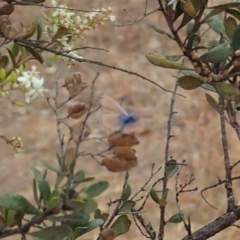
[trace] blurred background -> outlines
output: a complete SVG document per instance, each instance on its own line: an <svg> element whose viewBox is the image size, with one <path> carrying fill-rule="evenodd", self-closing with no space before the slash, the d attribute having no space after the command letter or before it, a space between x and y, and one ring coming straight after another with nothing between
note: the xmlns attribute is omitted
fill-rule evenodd
<svg viewBox="0 0 240 240"><path fill-rule="evenodd" d="M173 118L172 133L176 137L171 140L169 155L181 162L185 158L188 167L184 169L180 177L182 184L193 173L196 180L192 183L191 188L197 187L198 191L180 195L180 205L183 213L191 218L192 232L212 221L226 211L226 196L224 186L219 187L206 192L205 195L208 201L218 209L216 210L207 205L200 195L201 189L217 182L217 177L224 178L224 170L219 119L217 112L210 107L205 99L205 91L201 89L190 91L184 91L179 88L178 93L184 94L185 98L177 96L174 110L178 112ZM167 26L159 11L137 23L123 27L114 26L128 23L132 21L128 14L138 18L142 16L145 4L144 0L101 1L93 0L65 0L69 7L85 10L111 7L116 18L115 23L107 22L94 31L90 31L82 45L103 48L110 52L106 52L88 49L81 52L84 58L101 61L110 65L119 67L136 72L154 81L169 90L173 90L176 79L171 76L177 72L156 67L150 64L145 57L146 52L155 52L167 55L174 55L180 53L177 45L165 36L158 34L148 27L147 23L153 23L163 29L167 30ZM99 97L104 93L112 95L130 91L124 105L130 108L147 109L155 106L159 109L146 126L146 131L138 136L140 143L136 148L138 159L138 166L130 171L130 182L133 192L137 192L150 176L152 164L161 165L164 160L167 126L171 95L150 83L132 75L111 69L84 63L80 63L69 69L64 64L57 64L50 68L38 65L46 81L46 87L50 89L49 96L53 95L56 78L61 82L68 75L77 72L81 73L83 80L90 84L98 71L100 73L95 90L95 104L98 104ZM1 134L9 137L19 135L23 137L24 143L24 154L16 159L12 150L1 140L0 145L1 151L0 188L2 193L11 192L19 192L32 201L33 197L31 189L32 174L30 170L32 166L43 167L38 159L43 158L57 165L56 152L59 148L59 143L57 138L55 117L44 98L38 98L25 108L18 108L13 106L5 99L1 99L2 107L0 111ZM90 159L78 159L77 170L81 169L85 170L87 175L93 176L98 180L110 180L110 188L98 198L101 210L108 211L107 203L111 199L118 197L122 189L124 173L111 173ZM45 8L25 7L17 6L12 16L13 23L19 26L19 21L29 25L34 16L41 15ZM232 164L238 160L240 151L239 142L233 130L228 125L229 150ZM150 198L142 216L157 229L159 218L158 208ZM169 224L166 228L165 240L180 239L187 234L182 224ZM99 137L107 133L101 123L101 112L92 116L89 124L92 130L92 136ZM175 202L174 178L169 181L170 190L166 214L167 219L178 211ZM231 227L211 238L215 240L226 239L239 239L239 229ZM117 239L129 239L135 240L144 239L140 232L133 224L129 233ZM103 149L101 145L96 141L86 146L93 151ZM149 0L148 11L152 11L158 7L157 0ZM89 92L85 91L74 101L88 101ZM238 182L234 182L236 202L240 193ZM96 239L99 231L94 231L84 238ZM237 166L232 174L237 175L240 167ZM213 33L209 33L209 38L213 39L217 37ZM67 92L61 92L63 100L67 97ZM54 183L54 175L49 174L49 179ZM212 1L210 6L224 1ZM18 235L7 239L19 239ZM152 188L150 183L146 190ZM62 115L66 115L66 111L62 111ZM161 171L157 177L163 176ZM208 40L204 37L203 42ZM156 189L161 190L160 186Z"/></svg>

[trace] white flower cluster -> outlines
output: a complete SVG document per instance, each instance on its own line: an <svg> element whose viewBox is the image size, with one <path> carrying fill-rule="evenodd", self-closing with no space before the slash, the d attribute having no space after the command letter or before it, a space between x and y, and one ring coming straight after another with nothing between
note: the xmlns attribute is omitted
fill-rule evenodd
<svg viewBox="0 0 240 240"><path fill-rule="evenodd" d="M45 18L48 22L50 24L44 27L46 33L52 38L56 33L61 26L67 29L67 34L61 38L56 40L61 44L61 50L67 52L71 56L78 58L82 58L75 50L79 44L79 40L83 41L85 36L87 31L94 29L99 25L102 25L104 20L108 20L114 21L116 16L111 15L113 9L109 8L107 9L101 8L103 9L97 9L90 12L84 13L75 12L70 9L65 5L62 5L58 2L61 0L52 0L52 5L55 9L49 16L45 15ZM64 61L68 61L68 66L71 67L73 61L63 57Z"/></svg>
<svg viewBox="0 0 240 240"><path fill-rule="evenodd" d="M48 91L48 90L43 88L44 80L44 78L39 77L39 72L36 71L36 67L35 65L31 67L31 71L24 71L18 76L17 81L18 85L22 88L25 93L25 101L28 103L39 96L43 96L42 92Z"/></svg>

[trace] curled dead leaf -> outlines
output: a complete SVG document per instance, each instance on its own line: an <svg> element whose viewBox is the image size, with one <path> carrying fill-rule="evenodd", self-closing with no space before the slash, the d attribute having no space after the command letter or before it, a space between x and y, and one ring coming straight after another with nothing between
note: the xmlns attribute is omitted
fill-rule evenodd
<svg viewBox="0 0 240 240"><path fill-rule="evenodd" d="M120 132L116 132L108 137L108 142L111 147L131 147L135 145L139 144L139 142L134 133L128 134L124 134Z"/></svg>
<svg viewBox="0 0 240 240"><path fill-rule="evenodd" d="M74 125L75 126L70 127L70 135L74 142L78 142L80 137L83 139L89 136L91 132L91 130L89 126L85 124L83 126L83 122L81 121ZM82 132L83 130L83 134Z"/></svg>
<svg viewBox="0 0 240 240"><path fill-rule="evenodd" d="M103 229L100 234L100 235L102 239L103 240L112 240L116 237L114 231L110 229Z"/></svg>
<svg viewBox="0 0 240 240"><path fill-rule="evenodd" d="M108 171L113 172L119 172L126 171L137 166L137 158L129 160L129 159L122 158L118 157L107 157L103 159L101 165L106 167Z"/></svg>
<svg viewBox="0 0 240 240"><path fill-rule="evenodd" d="M68 110L68 116L74 119L81 118L79 117L83 116L87 109L85 108L85 104L80 103L69 107Z"/></svg>
<svg viewBox="0 0 240 240"><path fill-rule="evenodd" d="M4 5L0 7L0 16L6 15L10 15L14 10L14 5L10 4L4 4Z"/></svg>
<svg viewBox="0 0 240 240"><path fill-rule="evenodd" d="M34 24L30 25L25 25L21 23L20 22L21 26L20 32L19 34L19 38L23 38L23 39L31 37L35 32L36 29Z"/></svg>
<svg viewBox="0 0 240 240"><path fill-rule="evenodd" d="M136 159L135 152L136 152L135 150L128 147L114 147L113 150L113 154L116 156L122 158L120 157L125 158L129 160Z"/></svg>
<svg viewBox="0 0 240 240"><path fill-rule="evenodd" d="M8 15L7 17L6 15L4 16L0 16L0 30L4 37L10 40L13 40L17 38L19 33L18 30L13 27L10 19Z"/></svg>
<svg viewBox="0 0 240 240"><path fill-rule="evenodd" d="M86 83L82 81L81 76L80 74L72 74L74 75L70 77L66 77L64 81L65 81L65 83L64 85L68 91L71 98L73 98L77 96L80 93L86 88L87 88L87 84Z"/></svg>

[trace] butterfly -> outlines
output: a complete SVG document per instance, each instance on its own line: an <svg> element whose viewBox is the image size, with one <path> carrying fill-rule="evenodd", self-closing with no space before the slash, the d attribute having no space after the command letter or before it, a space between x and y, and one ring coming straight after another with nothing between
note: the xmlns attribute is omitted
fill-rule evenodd
<svg viewBox="0 0 240 240"><path fill-rule="evenodd" d="M100 101L101 108L112 113L105 114L102 119L102 122L105 127L111 130L119 130L125 132L136 132L136 131L140 132L144 130L145 124L144 118L152 117L149 115L151 114L140 114L128 113L120 104L120 103L115 100L111 97L107 95L103 95L101 100Z"/></svg>

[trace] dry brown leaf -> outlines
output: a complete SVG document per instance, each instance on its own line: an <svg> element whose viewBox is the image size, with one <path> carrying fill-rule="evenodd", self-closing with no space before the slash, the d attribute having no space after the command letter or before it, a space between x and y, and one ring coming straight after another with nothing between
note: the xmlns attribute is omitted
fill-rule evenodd
<svg viewBox="0 0 240 240"><path fill-rule="evenodd" d="M137 158L130 160L122 158L114 157L107 157L103 159L101 165L106 167L108 171L115 172L119 172L126 171L137 166Z"/></svg>
<svg viewBox="0 0 240 240"><path fill-rule="evenodd" d="M82 81L81 76L80 74L73 74L73 76L71 77L66 77L65 80L65 85L64 85L68 91L71 98L73 98L77 96L80 93L86 88L87 88L87 84L86 83Z"/></svg>
<svg viewBox="0 0 240 240"><path fill-rule="evenodd" d="M121 147L131 147L135 145L139 144L139 142L134 133L128 134L124 134L120 132L116 132L108 137L108 142L111 147L116 147L114 146Z"/></svg>
<svg viewBox="0 0 240 240"><path fill-rule="evenodd" d="M0 7L0 16L6 15L10 15L14 10L14 6L10 4L4 4L4 5Z"/></svg>
<svg viewBox="0 0 240 240"><path fill-rule="evenodd" d="M116 236L115 235L114 231L110 229L103 229L100 234L100 235L102 239L103 240L111 240L115 239Z"/></svg>
<svg viewBox="0 0 240 240"><path fill-rule="evenodd" d="M104 222L106 222L109 216L109 213L102 213L101 215L101 219L102 218Z"/></svg>
<svg viewBox="0 0 240 240"><path fill-rule="evenodd" d="M70 171L71 165L73 161L75 155L76 149L72 147L73 148L68 148L65 153L64 160L64 164L66 172L69 173Z"/></svg>
<svg viewBox="0 0 240 240"><path fill-rule="evenodd" d="M85 104L80 103L69 107L68 110L68 116L74 119L81 118L79 117L83 116L87 109L85 108Z"/></svg>
<svg viewBox="0 0 240 240"><path fill-rule="evenodd" d="M17 38L19 33L18 30L13 27L10 19L9 16L0 16L0 30L4 36L4 37L8 39L13 40Z"/></svg>
<svg viewBox="0 0 240 240"><path fill-rule="evenodd" d="M70 127L70 132L71 138L72 138L74 142L78 142L80 137L81 137L81 134L83 126L83 122L81 121L74 125L75 126ZM89 126L85 124L82 136L82 140L83 139L89 136L91 132L91 130Z"/></svg>
<svg viewBox="0 0 240 240"><path fill-rule="evenodd" d="M21 26L20 32L19 34L19 38L24 38L22 39L27 38L28 38L32 36L34 34L35 30L35 26L34 24L30 25L25 25L21 23L20 22Z"/></svg>
<svg viewBox="0 0 240 240"><path fill-rule="evenodd" d="M135 153L136 151L135 150L128 147L114 147L113 150L113 154L117 156L118 157L122 158L126 158L127 160L131 160L136 158Z"/></svg>

